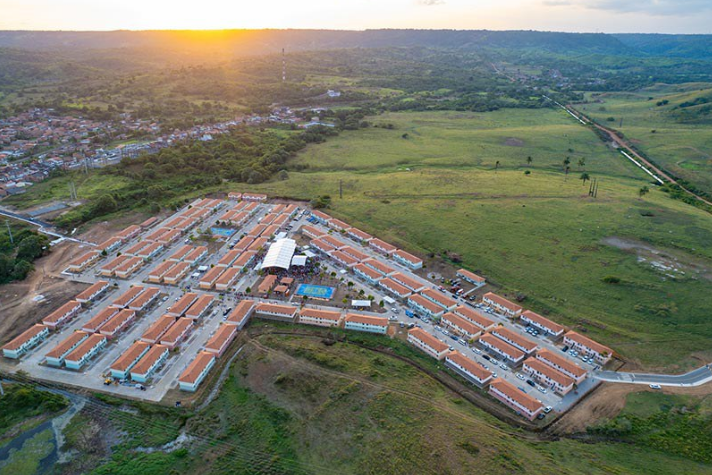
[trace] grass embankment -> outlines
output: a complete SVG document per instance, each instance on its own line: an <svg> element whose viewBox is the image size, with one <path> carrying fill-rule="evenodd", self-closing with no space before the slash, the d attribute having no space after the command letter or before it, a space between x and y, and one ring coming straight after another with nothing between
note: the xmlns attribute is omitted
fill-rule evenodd
<svg viewBox="0 0 712 475"><path fill-rule="evenodd" d="M398 359L338 341L327 345L318 338L263 334L247 345L233 366L218 398L198 414L132 403L125 412L115 408L85 411L64 431L71 448L81 450L88 437L77 434L96 423L92 422L100 411L111 426L100 430L103 435L118 433L112 452L98 468L82 467L96 474L236 473L293 474L372 474L455 474L479 471L496 474L557 472L564 475L625 473L630 474L670 473L669 466L681 474L703 474L710 466L691 462L652 448L609 442L586 444L572 440L546 441L502 423L448 391L430 377ZM175 450L145 450L150 447L159 448L172 441L183 430L188 444ZM413 351L405 343L388 340L398 353Z"/></svg>
<svg viewBox="0 0 712 475"><path fill-rule="evenodd" d="M601 123L621 132L632 141L633 145L664 169L708 194L712 194L712 127L712 85L706 83L674 86L658 86L632 93L608 93L593 95L589 93L585 97L592 101L585 106L578 106L582 111ZM696 105L701 99L709 102Z"/></svg>
<svg viewBox="0 0 712 475"><path fill-rule="evenodd" d="M712 328L707 323L708 308L712 305L712 286L708 272L712 267L712 219L703 212L654 190L640 199L638 189L648 184L641 172L605 146L591 131L579 126L560 111L509 110L483 114L455 113L406 113L381 115L376 122L395 124L395 130L379 129L344 133L319 146L310 146L296 161L310 172L290 172L290 179L250 188L276 195L307 199L324 193L332 196L331 214L422 255L448 253L458 255L467 268L480 272L510 295L518 292L527 296L523 304L584 332L648 367L683 370L699 363L689 357L693 352L709 359ZM617 237L653 248L655 252L624 250L605 244L603 239ZM580 167L600 182L597 199L588 197L589 184L580 180ZM673 262L682 272L665 271L652 265L653 261ZM562 171L564 157L572 157L568 179ZM609 275L621 279L618 285L603 282ZM339 180L343 181L344 198L338 198ZM534 157L530 166L525 159Z"/></svg>

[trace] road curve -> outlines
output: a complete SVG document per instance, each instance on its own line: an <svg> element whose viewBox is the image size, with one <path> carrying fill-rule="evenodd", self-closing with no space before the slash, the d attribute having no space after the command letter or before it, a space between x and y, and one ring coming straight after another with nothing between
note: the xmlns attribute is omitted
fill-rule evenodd
<svg viewBox="0 0 712 475"><path fill-rule="evenodd" d="M675 387L694 386L698 386L712 381L712 363L681 375L652 374L640 373L631 373L607 371L602 371L591 374L593 377L599 380L608 382L634 384L657 384L661 386L671 386Z"/></svg>

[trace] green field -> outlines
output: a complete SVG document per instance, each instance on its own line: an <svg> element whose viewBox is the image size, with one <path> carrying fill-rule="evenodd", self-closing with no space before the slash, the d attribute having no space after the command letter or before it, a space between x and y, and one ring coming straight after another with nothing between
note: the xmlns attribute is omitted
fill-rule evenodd
<svg viewBox="0 0 712 475"><path fill-rule="evenodd" d="M585 332L647 368L683 369L697 364L690 355L711 356L712 328L707 321L712 300L708 270L712 268L712 221L709 215L654 190L642 198L637 195L641 186L649 185L642 174L599 141L595 135L556 110L507 110L482 114L446 112L385 114L374 119L375 123L394 123L394 130L377 128L344 133L324 144L309 147L295 162L308 167L306 172L291 172L289 180L249 187L276 195L308 199L324 193L333 196L331 214L422 255L441 255L445 250L460 256L465 267L480 272L510 295L517 292L527 295L524 305L550 315L556 320ZM641 262L635 252L607 245L602 240L614 237L649 246L662 255L677 260L682 272L671 274L651 265L654 253ZM579 180L578 160L585 157L585 172L600 180L597 200L587 197L588 185ZM572 156L568 180L561 170L564 157ZM619 277L621 284L603 283L604 277ZM339 181L343 182L344 198L338 198ZM526 164L526 156L533 156L531 167Z"/></svg>
<svg viewBox="0 0 712 475"><path fill-rule="evenodd" d="M692 103L697 98L712 98L712 88L706 83L675 86L663 86L646 89L633 93L621 93L587 94L586 98L590 101L587 105L577 107L604 125L611 127L624 133L626 137L632 140L633 144L661 166L675 175L691 183L707 193L712 193L712 114L705 114L702 109L710 104L680 108L683 103ZM656 105L667 100L666 104ZM607 121L611 117L615 121ZM620 124L621 118L623 122L622 128Z"/></svg>

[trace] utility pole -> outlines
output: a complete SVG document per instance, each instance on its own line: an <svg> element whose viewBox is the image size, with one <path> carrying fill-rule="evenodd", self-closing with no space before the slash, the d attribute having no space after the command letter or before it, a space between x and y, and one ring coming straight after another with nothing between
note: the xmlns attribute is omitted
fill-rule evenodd
<svg viewBox="0 0 712 475"><path fill-rule="evenodd" d="M339 180L339 195L340 199L343 199L343 181L341 180Z"/></svg>
<svg viewBox="0 0 712 475"><path fill-rule="evenodd" d="M14 246L14 240L11 229L9 224L9 220L5 219L7 220L5 220L9 236L10 241Z"/></svg>
<svg viewBox="0 0 712 475"><path fill-rule="evenodd" d="M621 118L619 124L619 128L622 128L623 124L623 118Z"/></svg>
<svg viewBox="0 0 712 475"><path fill-rule="evenodd" d="M286 49L282 48L282 81L283 83L286 82L286 61L285 50Z"/></svg>

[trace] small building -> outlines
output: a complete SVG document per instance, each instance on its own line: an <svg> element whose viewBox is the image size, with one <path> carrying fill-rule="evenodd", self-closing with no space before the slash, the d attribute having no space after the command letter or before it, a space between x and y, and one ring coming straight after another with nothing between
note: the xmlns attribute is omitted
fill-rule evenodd
<svg viewBox="0 0 712 475"><path fill-rule="evenodd" d="M614 353L613 350L589 338L572 331L570 331L564 335L564 343L580 353L593 358L600 365L606 364L612 357Z"/></svg>
<svg viewBox="0 0 712 475"><path fill-rule="evenodd" d="M125 308L129 306L138 296L144 292L145 288L137 285L130 288L112 303L113 307L121 308Z"/></svg>
<svg viewBox="0 0 712 475"><path fill-rule="evenodd" d="M168 260L155 266L149 273L147 280L152 283L162 283L164 276L178 263L172 260Z"/></svg>
<svg viewBox="0 0 712 475"><path fill-rule="evenodd" d="M105 251L109 253L119 248L122 244L122 239L118 237L112 237L103 242L104 243L99 244L97 248L101 251Z"/></svg>
<svg viewBox="0 0 712 475"><path fill-rule="evenodd" d="M144 263L143 259L139 257L131 257L119 266L113 269L115 277L125 279L129 278L133 273L141 267Z"/></svg>
<svg viewBox="0 0 712 475"><path fill-rule="evenodd" d="M137 297L131 301L128 306L129 309L135 311L140 312L145 310L157 299L160 294L160 289L156 287L149 287Z"/></svg>
<svg viewBox="0 0 712 475"><path fill-rule="evenodd" d="M574 379L560 372L538 359L531 357L524 361L523 366L523 371L528 374L542 385L551 389L555 392L561 395L565 395L573 389L575 383Z"/></svg>
<svg viewBox="0 0 712 475"><path fill-rule="evenodd" d="M204 290L209 290L213 288L218 279L225 269L224 267L213 267L205 273L199 282L199 287Z"/></svg>
<svg viewBox="0 0 712 475"><path fill-rule="evenodd" d="M491 352L500 356L511 362L511 363L516 365L522 361L525 356L524 352L490 333L486 333L481 335L478 341L485 348Z"/></svg>
<svg viewBox="0 0 712 475"><path fill-rule="evenodd" d="M141 341L151 344L155 344L159 342L161 337L176 323L176 318L169 315L163 315L156 320L144 333L141 338Z"/></svg>
<svg viewBox="0 0 712 475"><path fill-rule="evenodd" d="M190 307L185 313L185 317L193 320L197 320L207 314L212 307L215 301L215 297L211 295L207 294L201 294L198 298Z"/></svg>
<svg viewBox="0 0 712 475"><path fill-rule="evenodd" d="M266 194L252 193L243 193L241 199L244 201L262 202L266 202L268 198Z"/></svg>
<svg viewBox="0 0 712 475"><path fill-rule="evenodd" d="M350 225L340 220L336 219L331 219L327 224L328 227L335 230L340 232L344 232L351 227Z"/></svg>
<svg viewBox="0 0 712 475"><path fill-rule="evenodd" d="M106 307L98 312L98 313L87 322L83 325L82 330L88 333L95 333L99 332L100 328L108 322L114 315L118 314L121 309L116 307Z"/></svg>
<svg viewBox="0 0 712 475"><path fill-rule="evenodd" d="M312 218L313 218L318 222L325 225L330 221L332 220L331 216L325 213L318 210L312 210L310 213Z"/></svg>
<svg viewBox="0 0 712 475"><path fill-rule="evenodd" d="M223 272L215 283L215 289L218 291L223 292L227 291L234 286L237 282L241 273L241 269L234 267L230 267Z"/></svg>
<svg viewBox="0 0 712 475"><path fill-rule="evenodd" d="M565 329L564 327L536 313L526 309L521 315L520 318L522 322L533 327L554 338L558 338L564 333Z"/></svg>
<svg viewBox="0 0 712 475"><path fill-rule="evenodd" d="M391 279L407 288L413 292L419 292L426 288L425 284L407 275L400 272L397 272L390 275L390 279Z"/></svg>
<svg viewBox="0 0 712 475"><path fill-rule="evenodd" d="M89 267L95 262L100 259L101 255L101 251L97 250L93 250L85 253L78 257L72 260L69 264L66 270L72 273L80 273Z"/></svg>
<svg viewBox="0 0 712 475"><path fill-rule="evenodd" d="M111 377L121 380L129 379L130 371L150 349L150 345L142 341L135 341L110 367Z"/></svg>
<svg viewBox="0 0 712 475"><path fill-rule="evenodd" d="M328 233L323 231L318 228L312 226L304 225L301 229L301 233L306 236L312 239L317 239L321 237L326 235Z"/></svg>
<svg viewBox="0 0 712 475"><path fill-rule="evenodd" d="M331 258L338 263L345 267L352 267L359 263L358 259L356 259L347 254L339 250L335 250L330 253Z"/></svg>
<svg viewBox="0 0 712 475"><path fill-rule="evenodd" d="M176 263L163 277L164 284L171 285L178 285L179 282L185 278L191 268L191 264L186 261Z"/></svg>
<svg viewBox="0 0 712 475"><path fill-rule="evenodd" d="M206 246L199 246L194 249L188 254L187 254L183 260L185 262L192 266L194 266L202 260L208 255L208 250Z"/></svg>
<svg viewBox="0 0 712 475"><path fill-rule="evenodd" d="M466 339L469 340L476 338L482 333L482 329L474 324L463 318L462 317L451 312L447 312L441 318L441 322L444 326L461 335Z"/></svg>
<svg viewBox="0 0 712 475"><path fill-rule="evenodd" d="M423 267L423 260L405 251L398 249L392 255L393 259L405 266L413 270L419 269Z"/></svg>
<svg viewBox="0 0 712 475"><path fill-rule="evenodd" d="M399 298L405 298L411 295L411 291L407 288L391 279L387 277L380 280L378 284L379 286L391 294Z"/></svg>
<svg viewBox="0 0 712 475"><path fill-rule="evenodd" d="M149 379L167 359L169 355L169 348L162 345L155 345L150 348L132 368L130 371L131 379L138 383L146 383Z"/></svg>
<svg viewBox="0 0 712 475"><path fill-rule="evenodd" d="M369 246L378 252L387 255L391 255L397 251L397 247L393 245L379 239L375 238L369 241Z"/></svg>
<svg viewBox="0 0 712 475"><path fill-rule="evenodd" d="M489 332L492 334L527 354L531 354L538 348L538 344L536 342L532 341L509 329L502 326L497 326Z"/></svg>
<svg viewBox="0 0 712 475"><path fill-rule="evenodd" d="M258 286L258 295L268 295L271 291L275 284L277 280L277 275L267 274Z"/></svg>
<svg viewBox="0 0 712 475"><path fill-rule="evenodd" d="M171 326L163 335L160 340L160 344L172 349L177 348L184 339L189 335L193 328L194 321L188 318L179 318L174 325Z"/></svg>
<svg viewBox="0 0 712 475"><path fill-rule="evenodd" d="M230 250L218 261L217 266L226 268L231 266L236 259L238 258L242 251L234 249Z"/></svg>
<svg viewBox="0 0 712 475"><path fill-rule="evenodd" d="M216 360L215 355L208 352L199 352L195 359L193 360L179 378L179 386L180 390L191 392L195 392L214 365Z"/></svg>
<svg viewBox="0 0 712 475"><path fill-rule="evenodd" d="M78 294L75 298L76 301L80 303L87 303L91 302L95 300L104 293L111 287L109 282L101 280L96 282L86 289Z"/></svg>
<svg viewBox="0 0 712 475"><path fill-rule="evenodd" d="M107 338L105 336L97 334L92 334L81 343L71 352L64 357L65 365L68 369L79 370L106 346L107 342Z"/></svg>
<svg viewBox="0 0 712 475"><path fill-rule="evenodd" d="M248 250L241 253L239 257L237 258L233 264L233 267L242 270L246 267L251 264L257 255L257 251L250 251Z"/></svg>
<svg viewBox="0 0 712 475"><path fill-rule="evenodd" d="M196 248L190 245L184 245L180 248L173 254L167 260L176 262L183 261L188 254Z"/></svg>
<svg viewBox="0 0 712 475"><path fill-rule="evenodd" d="M359 261L357 262L362 262L370 257L366 254L350 246L346 246L339 251Z"/></svg>
<svg viewBox="0 0 712 475"><path fill-rule="evenodd" d="M431 288L428 288L421 291L421 295L432 302L444 308L449 311L455 310L458 305L457 301Z"/></svg>
<svg viewBox="0 0 712 475"><path fill-rule="evenodd" d="M374 238L369 234L354 227L346 229L346 234L355 241L363 243L367 243Z"/></svg>
<svg viewBox="0 0 712 475"><path fill-rule="evenodd" d="M298 310L295 306L271 304L267 303L258 303L255 307L254 312L259 316L265 318L272 318L283 321L288 321L294 323Z"/></svg>
<svg viewBox="0 0 712 475"><path fill-rule="evenodd" d="M389 326L388 319L384 317L366 315L354 313L347 313L344 320L345 321L344 328L348 330L362 331L365 332L381 334L386 334Z"/></svg>
<svg viewBox="0 0 712 475"><path fill-rule="evenodd" d="M585 379L587 375L587 371L570 360L546 349L541 349L536 353L536 358L560 372L574 379L576 384L581 384Z"/></svg>
<svg viewBox="0 0 712 475"><path fill-rule="evenodd" d="M40 343L49 335L49 327L37 323L2 347L4 357L14 359L19 359L21 356Z"/></svg>
<svg viewBox="0 0 712 475"><path fill-rule="evenodd" d="M459 269L456 274L459 277L473 285L477 288L486 285L486 279L476 274L465 269Z"/></svg>
<svg viewBox="0 0 712 475"><path fill-rule="evenodd" d="M320 310L306 307L301 309L299 317L299 323L327 327L338 327L341 319L341 313L336 311Z"/></svg>
<svg viewBox="0 0 712 475"><path fill-rule="evenodd" d="M511 384L501 378L497 378L490 383L489 390L489 394L529 420L534 420L543 410L543 404L531 396L521 391Z"/></svg>
<svg viewBox="0 0 712 475"><path fill-rule="evenodd" d="M394 268L384 263L377 259L367 259L363 261L363 264L385 276L390 276L398 271Z"/></svg>
<svg viewBox="0 0 712 475"><path fill-rule="evenodd" d="M417 294L412 294L407 299L408 306L414 310L418 314L432 318L436 318L442 316L444 312L443 307L432 302L421 295Z"/></svg>
<svg viewBox="0 0 712 475"><path fill-rule="evenodd" d="M127 262L131 257L126 255L122 255L115 258L100 268L100 272L99 270L100 275L107 276L114 276L115 270Z"/></svg>
<svg viewBox="0 0 712 475"><path fill-rule="evenodd" d="M218 359L222 356L228 347L234 340L238 333L238 328L235 324L226 323L220 325L214 335L209 339L205 345L204 350L215 355Z"/></svg>
<svg viewBox="0 0 712 475"><path fill-rule="evenodd" d="M75 300L71 300L63 305L58 309L43 318L42 323L51 329L57 328L68 322L81 311L81 303Z"/></svg>
<svg viewBox="0 0 712 475"><path fill-rule="evenodd" d="M407 338L408 342L435 358L439 360L444 359L446 355L450 350L448 345L433 336L422 329L417 327L409 330Z"/></svg>
<svg viewBox="0 0 712 475"><path fill-rule="evenodd" d="M382 274L371 268L362 263L359 263L353 267L353 271L356 275L364 280L368 283L372 285L377 285L379 281L383 278Z"/></svg>
<svg viewBox="0 0 712 475"><path fill-rule="evenodd" d="M491 292L487 292L483 297L483 303L493 308L499 313L512 318L519 316L523 310L522 307L502 297Z"/></svg>
<svg viewBox="0 0 712 475"><path fill-rule="evenodd" d="M226 322L236 325L239 331L243 328L249 320L255 308L255 301L248 299L240 301L227 317Z"/></svg>
<svg viewBox="0 0 712 475"><path fill-rule="evenodd" d="M49 352L45 356L45 361L49 366L60 367L64 365L64 358L81 344L85 340L89 337L89 334L81 331L75 331L70 336L65 339Z"/></svg>
<svg viewBox="0 0 712 475"><path fill-rule="evenodd" d="M130 325L134 320L136 316L136 312L128 309L123 309L106 322L105 324L100 327L99 333L110 339L114 338Z"/></svg>
<svg viewBox="0 0 712 475"><path fill-rule="evenodd" d="M488 330L494 327L495 323L494 321L482 315L478 312L466 306L459 306L452 312L480 328L483 332Z"/></svg>
<svg viewBox="0 0 712 475"><path fill-rule="evenodd" d="M485 386L493 377L493 373L474 361L473 361L458 351L452 351L447 354L445 358L445 365L450 368L470 382L481 388Z"/></svg>

